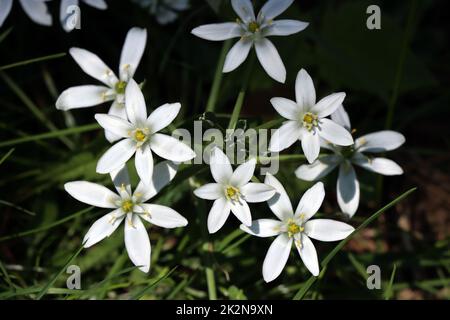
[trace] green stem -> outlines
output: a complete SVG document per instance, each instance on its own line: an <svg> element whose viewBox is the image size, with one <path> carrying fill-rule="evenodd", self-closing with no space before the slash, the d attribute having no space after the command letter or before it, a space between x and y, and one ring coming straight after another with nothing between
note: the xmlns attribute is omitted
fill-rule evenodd
<svg viewBox="0 0 450 320"><path fill-rule="evenodd" d="M30 59L22 61L9 64L8 65L0 66L0 71L3 71L12 68L20 66L28 65L36 62L40 62L48 60L60 58L66 56L66 53L56 53L58 54L54 54L46 56L35 58Z"/></svg>

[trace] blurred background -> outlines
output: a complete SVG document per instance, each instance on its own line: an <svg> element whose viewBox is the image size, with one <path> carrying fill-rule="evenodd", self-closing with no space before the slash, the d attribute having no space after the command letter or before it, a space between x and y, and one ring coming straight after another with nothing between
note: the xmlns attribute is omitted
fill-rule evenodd
<svg viewBox="0 0 450 320"><path fill-rule="evenodd" d="M253 66L238 127L255 128L279 117L268 100L275 96L294 98L294 82L298 71L304 67L314 80L318 98L342 90L347 94L344 104L358 136L387 128L399 131L406 136L406 144L387 155L403 167L405 175L382 178L357 168L362 194L359 210L350 223L356 227L373 213L411 187L418 187L414 193L388 210L355 237L331 261L324 277L317 280L304 297L310 299L383 299L395 265L396 269L388 297L394 299L448 299L450 278L449 230L450 226L450 132L448 124L450 99L450 54L448 48L448 18L443 1L325 1L298 0L280 17L310 22L307 29L293 36L272 38L287 69L287 82L280 84L271 79L257 62ZM148 276L133 268L125 249L121 227L111 237L82 252L70 262L82 269L82 289L75 291L66 289L65 263L79 248L84 235L92 223L106 211L86 207L64 192L63 183L73 180L87 180L111 185L108 176L95 173L96 161L109 146L92 115L108 110L108 104L64 113L54 107L57 96L65 89L75 85L98 83L83 72L68 54L53 59L0 70L0 172L0 299L31 299L49 284L46 299L127 299L146 289L143 299L209 299L205 274L214 274L218 299L291 299L310 277L294 249L283 273L270 284L264 283L261 273L262 263L272 239L252 239L238 229L239 222L233 216L218 233L209 236L204 228L211 203L197 200L191 193L196 184L211 180L209 169L204 165L182 167L175 181L156 198L157 202L172 206L190 221L188 227L168 230L148 225L152 247L152 267ZM16 2L0 33L0 66L39 57L68 52L70 47L81 47L97 54L112 70L117 71L122 46L128 29L137 25L148 30L147 47L135 77L138 82L145 81L143 89L148 108L152 109L166 102L182 102L182 110L174 125L192 130L193 120L203 119L205 127L226 127L240 88L246 63L223 78L214 115L204 113L223 43L202 40L189 33L194 27L208 23L233 21L236 17L228 0L192 1L171 23L159 24L150 0L110 1L105 12L80 3L82 29L67 33L59 25L59 1L48 2L54 21L52 27L43 27L33 23ZM278 177L286 187L293 203L297 204L302 194L311 184L297 179L292 173L304 160L281 161ZM327 217L345 219L338 211L335 189L335 172L326 178L326 198L320 214ZM366 288L366 267L377 264L381 269L382 287L379 291ZM366 8L375 3L381 8L381 30L368 30ZM252 208L253 219L272 216L266 204L255 204ZM334 248L335 243L317 243L319 260ZM295 144L285 154L300 154L300 144ZM256 12L265 1L256 0Z"/></svg>

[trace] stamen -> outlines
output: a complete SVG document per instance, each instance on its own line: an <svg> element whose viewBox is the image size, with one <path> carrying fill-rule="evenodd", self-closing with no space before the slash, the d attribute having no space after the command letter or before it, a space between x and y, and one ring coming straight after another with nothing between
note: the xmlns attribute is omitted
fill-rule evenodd
<svg viewBox="0 0 450 320"><path fill-rule="evenodd" d="M313 128L318 126L318 117L317 115L310 112L306 112L308 113L305 113L302 120L303 120L303 126L309 131L311 131Z"/></svg>
<svg viewBox="0 0 450 320"><path fill-rule="evenodd" d="M260 29L260 27L258 23L254 21L253 21L249 23L248 26L249 31L253 33L258 32Z"/></svg>
<svg viewBox="0 0 450 320"><path fill-rule="evenodd" d="M119 94L123 94L125 93L126 85L127 87L127 82L123 81L118 81L115 86L115 91Z"/></svg>
<svg viewBox="0 0 450 320"><path fill-rule="evenodd" d="M229 200L235 201L239 201L240 193L239 189L232 186L228 186L225 191L226 198Z"/></svg>
<svg viewBox="0 0 450 320"><path fill-rule="evenodd" d="M128 200L124 200L121 205L121 209L126 213L132 212L134 205L133 201L129 199Z"/></svg>

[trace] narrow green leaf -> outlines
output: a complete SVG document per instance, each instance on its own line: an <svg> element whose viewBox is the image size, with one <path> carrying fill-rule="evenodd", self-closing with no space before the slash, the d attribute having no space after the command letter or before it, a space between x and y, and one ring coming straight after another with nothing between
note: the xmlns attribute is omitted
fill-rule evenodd
<svg viewBox="0 0 450 320"><path fill-rule="evenodd" d="M0 165L14 152L15 148L11 148L0 160Z"/></svg>
<svg viewBox="0 0 450 320"><path fill-rule="evenodd" d="M0 71L2 71L13 68L30 64L59 58L66 56L66 53L56 53L58 54L53 54L51 55L34 58L22 61L9 64L8 65L0 66ZM0 41L1 43L1 38Z"/></svg>
<svg viewBox="0 0 450 320"><path fill-rule="evenodd" d="M394 280L396 272L397 266L395 263L391 274L390 279L388 286L385 291L385 300L389 300L392 297L393 293L393 288Z"/></svg>
<svg viewBox="0 0 450 320"><path fill-rule="evenodd" d="M171 270L161 277L155 281L147 287L140 291L131 298L132 300L136 300L141 298L143 296L155 286L160 282L167 278L176 270L178 266L173 267Z"/></svg>

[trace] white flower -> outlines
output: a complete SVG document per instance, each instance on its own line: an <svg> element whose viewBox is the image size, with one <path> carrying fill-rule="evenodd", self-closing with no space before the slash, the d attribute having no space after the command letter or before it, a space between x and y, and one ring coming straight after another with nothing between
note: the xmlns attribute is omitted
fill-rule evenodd
<svg viewBox="0 0 450 320"><path fill-rule="evenodd" d="M114 210L95 221L83 239L84 247L88 248L109 236L114 232L124 219L126 219L124 229L125 244L130 260L144 272L148 272L150 267L151 246L146 229L141 220L141 218L155 225L166 228L182 227L187 225L187 220L174 210L166 206L155 204L145 203L155 195L172 180L176 173L176 166L166 161L156 165L151 184L139 183L134 193L132 192L126 166L110 174L117 191L116 193L101 185L85 181L77 181L65 183L65 189L71 196L80 201L93 206Z"/></svg>
<svg viewBox="0 0 450 320"><path fill-rule="evenodd" d="M74 13L70 10L72 6L78 6L80 1L83 2L88 5L97 9L103 10L107 9L107 3L103 0L61 0L60 9L60 18L61 24L64 30L68 32L72 31L74 27L70 24L67 23L67 21L71 16Z"/></svg>
<svg viewBox="0 0 450 320"><path fill-rule="evenodd" d="M289 147L298 140L301 140L302 149L309 163L311 163L318 157L320 150L320 141L319 136L337 145L346 146L353 144L353 139L350 133L344 128L335 122L325 117L333 113L343 101L345 97L345 93L334 93L322 99L316 103L316 94L313 82L308 73L303 68L298 73L295 86L296 98L296 102L285 98L276 97L271 99L271 103L278 113L288 120L274 133L271 139L269 149L272 152L279 152Z"/></svg>
<svg viewBox="0 0 450 320"><path fill-rule="evenodd" d="M172 22L176 20L179 12L189 9L189 0L133 0L137 3L144 8L148 8L150 14L155 16L158 23L162 25L165 25Z"/></svg>
<svg viewBox="0 0 450 320"><path fill-rule="evenodd" d="M147 34L146 29L135 28L131 28L127 34L121 55L119 67L119 79L114 73L98 56L86 50L78 48L71 48L69 52L82 69L87 74L100 81L106 85L84 85L69 88L62 92L56 102L57 109L66 110L77 108L82 108L94 106L109 101L113 101L108 113L126 120L127 116L124 105L124 94L128 83L133 77L141 59L146 44ZM106 138L111 142L117 141L120 137L107 131Z"/></svg>
<svg viewBox="0 0 450 320"><path fill-rule="evenodd" d="M229 72L234 70L245 61L253 45L254 45L258 59L268 75L277 81L284 83L286 78L286 70L277 50L271 41L265 37L272 36L285 36L297 33L308 27L308 23L295 20L272 20L286 10L292 4L293 0L270 0L265 3L256 17L250 0L232 0L231 3L234 10L239 17L237 22L222 23L203 25L192 30L193 34L199 37L207 40L218 41L239 37L241 38L231 49L227 54L223 69L223 72Z"/></svg>
<svg viewBox="0 0 450 320"><path fill-rule="evenodd" d="M137 83L132 79L130 79L125 92L125 108L129 120L125 120L114 115L102 114L96 114L95 118L105 130L111 132L122 140L113 145L98 161L97 168L97 173L109 173L119 168L125 163L135 154L135 167L140 178L144 183L149 183L152 176L153 164L153 158L152 151L161 157L176 162L183 162L191 159L195 157L195 152L189 147L177 139L171 136L159 133L158 132L169 125L177 115L181 107L180 103L165 104L157 108L147 117L146 106L143 95Z"/></svg>
<svg viewBox="0 0 450 320"><path fill-rule="evenodd" d="M323 184L319 182L305 192L294 213L291 203L285 190L279 181L269 173L265 178L265 183L274 187L277 191L276 195L268 201L269 206L273 213L277 216L278 220L272 219L265 219L255 220L250 227L243 225L240 226L242 230L250 234L260 237L268 237L277 236L269 248L263 264L263 277L266 282L270 282L279 276L283 269L288 259L293 242L294 243L303 262L309 271L315 276L319 276L319 264L316 250L310 238L322 241L337 241L345 238L354 231L353 227L345 223L328 219L316 219L310 220L319 209L323 201L325 195Z"/></svg>
<svg viewBox="0 0 450 320"><path fill-rule="evenodd" d="M210 233L215 233L223 226L229 215L230 211L245 225L251 225L252 219L250 209L247 203L263 202L269 199L275 194L275 190L266 184L249 182L254 173L256 161L252 159L238 166L234 172L233 171L229 159L218 147L214 147L211 154L210 161L210 167L212 175L216 183L208 183L196 189L193 193L200 198L215 201L209 213L207 224Z"/></svg>
<svg viewBox="0 0 450 320"><path fill-rule="evenodd" d="M339 173L337 183L337 195L338 203L342 211L351 217L355 214L359 205L360 191L359 182L352 164L355 164L371 171L384 175L401 175L403 171L400 166L393 161L385 158L379 157L372 158L364 155L364 152L370 153L383 152L393 150L401 146L405 141L405 137L396 131L385 130L365 135L355 140L353 145L346 147L340 147L322 140L322 146L333 151L333 154L322 157L316 160L313 164L300 166L296 171L296 176L303 180L311 181L321 179L339 165ZM346 128L350 131L350 120L342 105L331 115L333 120Z"/></svg>
<svg viewBox="0 0 450 320"><path fill-rule="evenodd" d="M47 6L46 2L50 0L19 0L18 2L20 3L23 9L30 18L32 20L36 23L41 25L48 26L52 25L52 17L49 12ZM12 6L13 0L0 0L0 27L1 27L9 14L11 10Z"/></svg>

